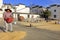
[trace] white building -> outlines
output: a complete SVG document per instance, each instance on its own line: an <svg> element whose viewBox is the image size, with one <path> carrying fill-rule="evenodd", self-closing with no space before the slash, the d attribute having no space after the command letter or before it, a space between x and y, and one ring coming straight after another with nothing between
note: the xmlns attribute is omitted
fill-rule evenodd
<svg viewBox="0 0 60 40"><path fill-rule="evenodd" d="M20 16L23 16L26 20L29 16L30 19L33 15L35 19L38 15L34 14L32 14L34 15L30 14L31 9L30 11L30 7L25 6L24 4L19 4L21 5L15 6L16 8L16 13L17 11L16 18ZM17 15L18 15L18 16L17 17Z"/></svg>
<svg viewBox="0 0 60 40"><path fill-rule="evenodd" d="M30 15L30 7L25 6L24 4L20 4L16 6L12 6L11 4L6 4L0 3L3 4L0 10L0 14L1 12L0 17L1 19L3 16L4 10L7 9L7 8L12 10L12 12L15 12L15 7L16 9L16 13L13 13L13 17L17 19L18 21L18 17L21 16L22 16L26 19L27 19L29 15L31 19L32 15L31 13ZM38 15L34 14L33 15L35 19Z"/></svg>
<svg viewBox="0 0 60 40"><path fill-rule="evenodd" d="M2 14L3 12L1 8L3 4L3 0L0 0L0 17L2 17Z"/></svg>
<svg viewBox="0 0 60 40"><path fill-rule="evenodd" d="M34 14L42 14L43 12L43 7L38 5L34 5L36 6L31 7L31 13Z"/></svg>
<svg viewBox="0 0 60 40"><path fill-rule="evenodd" d="M14 14L14 18L16 16L16 18L20 17L18 16L23 16L25 19L28 18L28 14L30 13L30 8L25 6L24 4L20 4L16 6L14 6L16 9L16 15Z"/></svg>
<svg viewBox="0 0 60 40"><path fill-rule="evenodd" d="M51 19L59 19L60 21L60 5L53 4L55 5L50 5L50 7L47 7L50 12L51 10Z"/></svg>
<svg viewBox="0 0 60 40"><path fill-rule="evenodd" d="M3 12L4 14L5 9L11 9L13 13L14 11L15 13L15 7L16 9L16 16L14 12L13 16L15 19L15 15L17 19L19 14L21 15L19 16L24 16L24 18L28 17L25 15L29 15L27 14L30 13L30 8L25 6L26 5L20 4L17 6L13 6L10 4L3 4L2 8L1 6L2 11L0 11L1 15L0 13L0 18L4 17L3 16Z"/></svg>
<svg viewBox="0 0 60 40"><path fill-rule="evenodd" d="M0 0L0 8L1 8L3 4L3 0Z"/></svg>
<svg viewBox="0 0 60 40"><path fill-rule="evenodd" d="M41 16L43 14L43 10L44 11L47 9L43 7L38 5L34 5L36 6L32 6L31 9L31 14L35 14L39 15L40 18L40 14Z"/></svg>

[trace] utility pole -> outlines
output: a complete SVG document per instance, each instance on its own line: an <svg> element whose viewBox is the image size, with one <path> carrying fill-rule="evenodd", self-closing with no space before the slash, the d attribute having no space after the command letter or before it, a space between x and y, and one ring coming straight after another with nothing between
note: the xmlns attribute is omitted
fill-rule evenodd
<svg viewBox="0 0 60 40"><path fill-rule="evenodd" d="M15 16L14 23L15 25L16 23L16 7L13 7Z"/></svg>
<svg viewBox="0 0 60 40"><path fill-rule="evenodd" d="M30 10L29 17L30 15L31 13L32 15L32 6L34 5L30 4ZM30 16L29 19L30 17L30 22L29 25L30 23L29 27L32 27L31 20Z"/></svg>
<svg viewBox="0 0 60 40"><path fill-rule="evenodd" d="M16 7L15 8L14 6L15 10L14 14L15 12L15 22L14 22L16 25Z"/></svg>

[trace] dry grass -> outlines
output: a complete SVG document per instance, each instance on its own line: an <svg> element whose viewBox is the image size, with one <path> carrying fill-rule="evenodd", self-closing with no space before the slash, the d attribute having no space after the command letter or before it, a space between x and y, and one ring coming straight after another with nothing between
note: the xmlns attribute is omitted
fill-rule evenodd
<svg viewBox="0 0 60 40"><path fill-rule="evenodd" d="M24 31L16 31L12 32L0 32L0 40L19 40L23 39L26 35L26 32ZM2 19L0 19L0 26L4 26L4 20Z"/></svg>
<svg viewBox="0 0 60 40"><path fill-rule="evenodd" d="M31 23L33 27L40 28L41 29L45 29L53 31L60 31L60 24L55 24L55 21L47 22L43 21L41 22L35 23ZM31 24L28 22L21 22L22 25L29 26Z"/></svg>
<svg viewBox="0 0 60 40"><path fill-rule="evenodd" d="M21 31L17 31L15 32L7 32L5 33L1 32L0 35L0 40L19 40L23 39L26 35L26 32Z"/></svg>

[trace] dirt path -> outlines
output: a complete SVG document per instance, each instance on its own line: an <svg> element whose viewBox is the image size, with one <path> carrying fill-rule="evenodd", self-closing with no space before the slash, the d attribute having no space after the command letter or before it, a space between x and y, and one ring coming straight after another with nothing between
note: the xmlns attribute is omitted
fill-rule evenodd
<svg viewBox="0 0 60 40"><path fill-rule="evenodd" d="M47 28L48 27L52 26L52 25L50 25L50 22L48 26L47 23L44 22L45 26L47 26L47 27L44 27L40 25L43 25L43 23L39 25L38 25L39 23L36 24L35 22L35 25L33 24L33 26L32 27L27 27L26 23L17 22L17 24L16 25L13 25L14 32L7 32L7 33L3 32L3 30L0 30L0 40L60 40L60 31L57 31L54 29L54 30L50 30L49 28ZM0 23L0 27L3 27L3 22ZM55 27L53 26L53 27ZM55 25L55 24L54 24ZM42 27L42 28L41 27ZM46 28L47 28L47 29ZM57 29L57 28L56 29ZM55 30L55 31L54 30Z"/></svg>

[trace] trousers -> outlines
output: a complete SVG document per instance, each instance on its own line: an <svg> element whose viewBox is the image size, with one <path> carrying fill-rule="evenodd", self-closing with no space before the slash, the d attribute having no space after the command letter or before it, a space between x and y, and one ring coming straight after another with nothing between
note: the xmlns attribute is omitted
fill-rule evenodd
<svg viewBox="0 0 60 40"><path fill-rule="evenodd" d="M12 23L8 23L5 21L4 20L5 29L7 32L8 30L11 31L13 30L12 25Z"/></svg>

